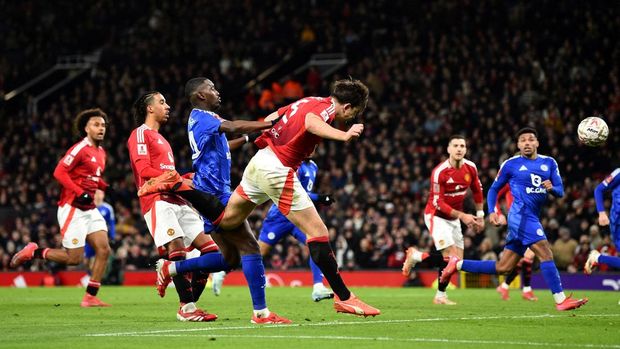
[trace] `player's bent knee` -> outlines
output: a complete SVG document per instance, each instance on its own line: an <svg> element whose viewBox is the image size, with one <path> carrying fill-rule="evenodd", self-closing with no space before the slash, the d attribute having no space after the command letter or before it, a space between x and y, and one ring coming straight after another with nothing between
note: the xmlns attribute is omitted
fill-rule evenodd
<svg viewBox="0 0 620 349"><path fill-rule="evenodd" d="M95 250L96 255L107 259L110 255L112 251L109 245L105 245L105 246L99 248Z"/></svg>

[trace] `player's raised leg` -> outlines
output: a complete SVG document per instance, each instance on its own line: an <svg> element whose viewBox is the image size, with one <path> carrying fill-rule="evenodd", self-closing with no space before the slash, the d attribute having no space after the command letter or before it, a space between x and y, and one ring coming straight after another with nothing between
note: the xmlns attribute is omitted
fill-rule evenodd
<svg viewBox="0 0 620 349"><path fill-rule="evenodd" d="M380 310L364 303L352 293L347 287L339 274L338 267L333 251L329 243L328 231L313 205L302 210L289 212L287 218L292 222L303 232L308 236L307 243L312 259L320 269L336 295L334 305L337 312L349 313L358 315L369 316L373 316L380 315Z"/></svg>

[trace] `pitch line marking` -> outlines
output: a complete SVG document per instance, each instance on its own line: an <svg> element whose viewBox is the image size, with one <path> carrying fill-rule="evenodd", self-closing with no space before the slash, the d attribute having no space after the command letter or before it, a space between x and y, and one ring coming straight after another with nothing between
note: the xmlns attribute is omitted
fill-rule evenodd
<svg viewBox="0 0 620 349"><path fill-rule="evenodd" d="M317 323L277 324L264 326L256 325L240 326L195 328L185 329L153 330L154 331L103 333L88 334L82 335L88 337L104 337L127 336L152 335L190 332L213 331L259 329L289 327L311 327L341 325L372 325L382 323L386 324L395 323L435 322L446 321L494 320L505 319L531 319L556 318L569 317L565 314L542 314L538 315L500 316L480 316L453 318L435 318L382 320L360 321L334 321ZM576 316L596 318L607 317L620 317L620 314L580 314Z"/></svg>
<svg viewBox="0 0 620 349"><path fill-rule="evenodd" d="M314 340L318 339L333 340L356 341L367 341L404 342L433 343L468 344L472 344L509 345L550 347L566 347L568 346L580 348L593 348L616 349L620 348L620 345L606 344L586 344L542 342L516 341L502 341L480 340L456 339L434 338L405 338L383 337L342 336L321 336L299 335L237 335L217 334L214 333L210 334L199 334L191 337L226 338L242 338L265 339L310 339ZM189 338L182 334L142 334L138 335L132 335L129 337L178 337Z"/></svg>

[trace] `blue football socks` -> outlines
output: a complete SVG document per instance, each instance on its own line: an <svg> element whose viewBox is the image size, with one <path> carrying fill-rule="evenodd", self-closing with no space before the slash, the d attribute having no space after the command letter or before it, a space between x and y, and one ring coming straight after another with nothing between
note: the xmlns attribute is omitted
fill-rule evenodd
<svg viewBox="0 0 620 349"><path fill-rule="evenodd" d="M198 270L210 273L224 270L228 272L231 268L226 262L222 254L218 252L216 253L209 253L202 255L198 257L175 262L175 266L177 274L182 274L186 272L196 271Z"/></svg>
<svg viewBox="0 0 620 349"><path fill-rule="evenodd" d="M248 284L252 300L254 310L259 310L267 308L265 293L265 286L266 282L265 277L265 271L261 254L242 255L241 259L242 269Z"/></svg>
<svg viewBox="0 0 620 349"><path fill-rule="evenodd" d="M548 260L550 261L545 261L540 263L540 268L544 278L547 285L550 289L553 295L554 294L563 292L562 288L560 276L556 266L553 260Z"/></svg>
<svg viewBox="0 0 620 349"><path fill-rule="evenodd" d="M620 268L620 258L604 255L600 255L598 258L598 263L606 264L615 268Z"/></svg>
<svg viewBox="0 0 620 349"><path fill-rule="evenodd" d="M493 274L497 274L496 267L496 261L484 261L462 260L461 270L472 273Z"/></svg>

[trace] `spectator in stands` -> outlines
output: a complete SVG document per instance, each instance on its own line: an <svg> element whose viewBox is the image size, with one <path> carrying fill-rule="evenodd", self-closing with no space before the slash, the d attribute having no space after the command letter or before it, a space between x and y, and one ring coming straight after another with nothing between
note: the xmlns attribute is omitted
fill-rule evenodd
<svg viewBox="0 0 620 349"><path fill-rule="evenodd" d="M576 249L578 245L577 241L572 238L571 237L569 229L565 227L560 227L559 232L559 237L553 244L552 249L555 262L559 270L566 270L568 266L572 263L574 258Z"/></svg>

